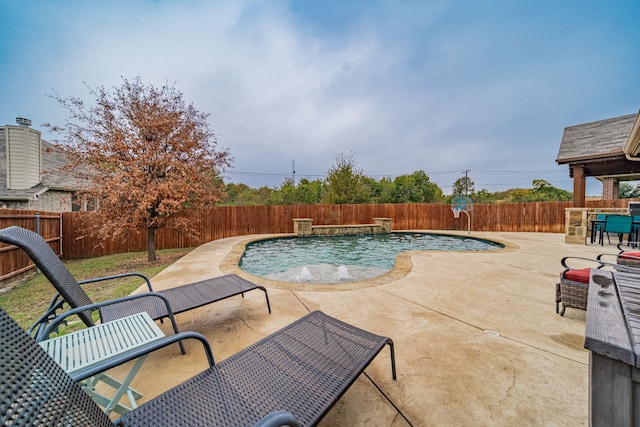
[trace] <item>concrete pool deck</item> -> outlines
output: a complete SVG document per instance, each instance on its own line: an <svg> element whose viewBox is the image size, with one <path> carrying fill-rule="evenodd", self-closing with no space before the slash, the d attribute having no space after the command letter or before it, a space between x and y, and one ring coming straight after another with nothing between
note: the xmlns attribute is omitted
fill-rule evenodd
<svg viewBox="0 0 640 427"><path fill-rule="evenodd" d="M560 258L571 255L593 258L598 254L615 252L615 245L565 245L563 234L542 233L472 232L471 236L500 241L508 246L505 250L478 252L413 252L400 260L400 271L376 282L352 285L292 286L263 280L234 269L233 261L243 243L262 236L245 236L222 239L200 246L152 279L155 289L164 289L233 272L267 286L273 312L268 315L263 292L252 292L176 316L180 329L201 332L210 341L216 360L221 360L317 308L332 316L395 340L398 379L392 381L388 351L384 349L323 420L321 426L347 425L390 426L499 425L580 426L588 424L588 352L584 349L585 311L567 309L564 318L555 313L555 286L561 269ZM145 395L139 402L157 395L207 367L206 359L197 342L187 342L187 355L181 355L176 345L150 355L132 385ZM170 330L166 321L161 327L169 335Z"/></svg>

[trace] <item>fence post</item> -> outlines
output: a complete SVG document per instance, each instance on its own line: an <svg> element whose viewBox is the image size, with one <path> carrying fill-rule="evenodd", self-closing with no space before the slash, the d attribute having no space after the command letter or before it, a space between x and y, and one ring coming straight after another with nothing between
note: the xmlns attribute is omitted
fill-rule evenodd
<svg viewBox="0 0 640 427"><path fill-rule="evenodd" d="M38 212L37 211L35 215L36 225L36 233L39 235L41 235L41 222L40 213ZM36 264L35 269L36 273L39 273L39 270Z"/></svg>

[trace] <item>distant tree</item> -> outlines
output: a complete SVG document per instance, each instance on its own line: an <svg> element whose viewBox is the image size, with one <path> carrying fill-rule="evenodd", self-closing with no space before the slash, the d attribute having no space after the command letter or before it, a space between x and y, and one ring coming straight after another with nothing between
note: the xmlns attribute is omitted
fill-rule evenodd
<svg viewBox="0 0 640 427"><path fill-rule="evenodd" d="M257 189L251 188L247 185L242 183L238 184L232 183L227 183L225 186L225 190L226 196L221 204L228 205L249 206L264 205L272 190L266 186L261 187Z"/></svg>
<svg viewBox="0 0 640 427"><path fill-rule="evenodd" d="M403 175L399 176L394 179L392 193L393 203L433 203L442 200L443 196L442 190L434 183L432 183L424 171L420 170L408 175Z"/></svg>
<svg viewBox="0 0 640 427"><path fill-rule="evenodd" d="M271 205L290 205L297 204L296 195L295 193L296 191L294 180L291 178L285 178L282 184L272 192L267 199L266 204Z"/></svg>
<svg viewBox="0 0 640 427"><path fill-rule="evenodd" d="M286 178L281 186L275 189L271 192L266 200L266 205L288 205L299 204L304 205L320 203L324 187L324 183L320 180L315 180L311 181L306 178L301 178L297 186L291 178Z"/></svg>
<svg viewBox="0 0 640 427"><path fill-rule="evenodd" d="M71 114L63 126L47 125L53 132L62 135L62 141L55 141L70 154L69 162L65 169L85 183L77 194L80 202L96 202L100 209L91 212L92 233L102 239L110 237L125 237L141 228L146 229L148 260L156 260L155 235L157 229L164 226L174 227L194 235L197 217L193 212L220 201L224 194L219 172L231 162L228 150L216 150L217 140L207 122L208 115L197 111L192 104L186 105L181 92L167 84L159 88L145 85L138 76L131 81L123 78L123 84L111 93L103 87L88 90L95 99L95 105L88 106L79 98L64 98L56 94L51 96Z"/></svg>
<svg viewBox="0 0 640 427"><path fill-rule="evenodd" d="M394 185L392 180L388 178L384 177L379 180L369 177L364 178L365 183L369 190L370 200L371 198L371 203L393 203L393 191Z"/></svg>
<svg viewBox="0 0 640 427"><path fill-rule="evenodd" d="M625 182L621 182L619 185L619 198L636 198L640 197L640 188L637 183L635 186L633 184Z"/></svg>
<svg viewBox="0 0 640 427"><path fill-rule="evenodd" d="M571 192L557 188L545 180L539 179L534 179L532 182L533 187L531 191L532 201L568 201L572 200L573 196Z"/></svg>
<svg viewBox="0 0 640 427"><path fill-rule="evenodd" d="M508 201L515 203L524 202L528 202L532 201L531 190L529 189L513 189L509 191L509 196Z"/></svg>
<svg viewBox="0 0 640 427"><path fill-rule="evenodd" d="M348 204L369 203L371 199L370 189L364 176L362 171L358 169L353 154L347 156L340 154L337 158L335 164L329 169L326 181L326 191L323 197L323 202L330 204Z"/></svg>
<svg viewBox="0 0 640 427"><path fill-rule="evenodd" d="M467 195L471 195L475 190L475 183L467 176L459 178L454 182L453 187L452 195L454 196Z"/></svg>
<svg viewBox="0 0 640 427"><path fill-rule="evenodd" d="M223 201L224 204L233 205L238 204L238 200L241 194L253 190L249 186L243 183L235 184L237 183L227 183L224 188L225 194Z"/></svg>
<svg viewBox="0 0 640 427"><path fill-rule="evenodd" d="M478 191L473 193L471 197L475 203L492 203L497 200L496 199L496 194L492 193L485 189L482 189Z"/></svg>
<svg viewBox="0 0 640 427"><path fill-rule="evenodd" d="M306 178L301 178L296 188L296 198L298 204L308 205L320 203L324 189L324 183L320 180L313 180L311 181Z"/></svg>
<svg viewBox="0 0 640 427"><path fill-rule="evenodd" d="M255 190L255 204L258 205L262 205L266 204L266 201L272 192L273 191L270 187L266 186L262 186Z"/></svg>

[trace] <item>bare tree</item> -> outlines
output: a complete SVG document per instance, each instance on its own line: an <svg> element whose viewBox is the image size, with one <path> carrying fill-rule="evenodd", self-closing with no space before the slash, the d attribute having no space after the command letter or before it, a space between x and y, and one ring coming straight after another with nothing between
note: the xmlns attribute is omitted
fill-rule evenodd
<svg viewBox="0 0 640 427"><path fill-rule="evenodd" d="M197 216L191 214L195 211L214 204L224 196L223 183L218 174L233 161L226 149L218 150L216 138L207 122L208 115L197 111L192 104L186 105L182 94L172 85L166 84L160 88L144 85L138 76L131 81L123 78L123 84L110 93L103 87L88 88L90 94L95 97L95 105L87 106L79 97L64 98L55 93L51 97L60 103L70 114L64 126L44 125L63 137L55 142L69 152L69 162L64 168L84 183L77 195L79 203L95 204L97 208L91 214L92 233L102 239L123 237L142 228L147 230L147 248L149 261L155 260L155 232L160 227L167 226L180 229L191 235L195 234Z"/></svg>

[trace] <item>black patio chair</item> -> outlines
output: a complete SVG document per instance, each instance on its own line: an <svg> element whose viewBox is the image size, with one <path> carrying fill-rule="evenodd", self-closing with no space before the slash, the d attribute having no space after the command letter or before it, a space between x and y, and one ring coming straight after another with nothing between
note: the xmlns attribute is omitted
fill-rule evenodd
<svg viewBox="0 0 640 427"><path fill-rule="evenodd" d="M0 413L2 425L11 426L173 426L252 426L268 427L285 425L296 426L312 426L317 424L385 346L389 345L393 378L396 378L393 340L363 330L316 311L307 315L219 363L215 363L209 345L201 334L185 332L170 336L140 349L126 360L119 360L95 369L107 369L180 340L193 337L202 341L210 363L210 367L181 384L159 395L112 422L80 387L5 311L0 308Z"/></svg>
<svg viewBox="0 0 640 427"><path fill-rule="evenodd" d="M95 304L80 285L130 276L138 276L145 280L149 293L111 300L109 304L103 304L97 309L102 323L146 311L155 320L169 318L176 333L178 331L173 315L187 311L234 296L256 289L264 291L269 314L271 312L270 303L266 289L234 274L226 275L161 291L154 292L149 279L140 273L127 273L80 281L76 280L43 238L35 232L15 226L0 230L0 242L14 245L23 249L56 289L58 293L52 300L46 312L34 325L30 331L37 337L41 334L49 321L54 318L65 302L73 308ZM91 309L77 314L86 326L94 326Z"/></svg>

